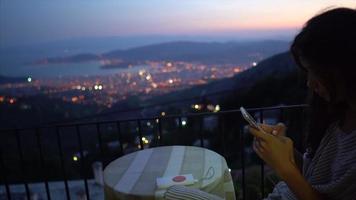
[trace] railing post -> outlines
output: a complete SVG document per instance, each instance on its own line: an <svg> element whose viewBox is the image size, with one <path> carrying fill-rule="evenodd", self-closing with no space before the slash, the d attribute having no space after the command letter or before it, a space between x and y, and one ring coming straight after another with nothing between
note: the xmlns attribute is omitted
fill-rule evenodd
<svg viewBox="0 0 356 200"><path fill-rule="evenodd" d="M26 181L25 165L23 155L22 145L20 136L19 132L20 131L16 129L15 131L15 135L17 143L17 148L19 152L20 161L20 165L21 173L25 188L27 198L30 199L30 192L27 180Z"/></svg>
<svg viewBox="0 0 356 200"><path fill-rule="evenodd" d="M245 200L246 198L246 190L245 173L245 152L244 147L245 149L244 145L245 147L244 140L244 131L243 127L240 127L240 146L241 158L242 174L242 199Z"/></svg>
<svg viewBox="0 0 356 200"><path fill-rule="evenodd" d="M102 144L102 137L100 129L100 124L98 123L96 123L97 134L98 140L98 144L100 152L101 157L100 160L102 162L104 162L104 152Z"/></svg>
<svg viewBox="0 0 356 200"><path fill-rule="evenodd" d="M226 152L225 141L225 137L224 128L225 130L224 123L224 118L225 117L221 116L219 118L219 133L221 136L221 137L222 153L225 158L226 156Z"/></svg>
<svg viewBox="0 0 356 200"><path fill-rule="evenodd" d="M180 117L179 116L178 121L179 131L183 130L182 129L182 118Z"/></svg>
<svg viewBox="0 0 356 200"><path fill-rule="evenodd" d="M2 147L0 147L0 167L2 168L0 168L2 176L4 180L5 187L7 199L10 200L12 199L11 194L10 188L9 185L7 178L5 164L4 165L4 160L3 156Z"/></svg>
<svg viewBox="0 0 356 200"><path fill-rule="evenodd" d="M200 146L203 147L204 147L204 142L203 127L203 118L204 120L203 115L201 118L200 116L199 125L199 130L200 142Z"/></svg>
<svg viewBox="0 0 356 200"><path fill-rule="evenodd" d="M67 177L65 168L63 152L62 144L60 134L59 128L60 127L56 126L56 131L57 143L59 151L61 167L62 169L62 173L64 181L65 189L67 200L69 200L71 199L69 190Z"/></svg>
<svg viewBox="0 0 356 200"><path fill-rule="evenodd" d="M45 164L43 153L42 145L41 140L41 133L39 128L36 129L36 134L37 142L39 153L41 165L41 167L43 171L43 180L44 178L46 192L47 198L49 200L51 199L50 191L48 181L47 174L47 170Z"/></svg>
<svg viewBox="0 0 356 200"><path fill-rule="evenodd" d="M265 174L264 176L264 162L261 158L260 160L261 168L261 192L262 198L263 198L265 194L264 187L265 183L264 178ZM260 110L260 123L263 123L264 121L263 110Z"/></svg>
<svg viewBox="0 0 356 200"><path fill-rule="evenodd" d="M144 148L144 146L142 145L144 145L142 140L143 136L142 135L141 120L137 120L138 132L139 136L140 148L142 151Z"/></svg>
<svg viewBox="0 0 356 200"><path fill-rule="evenodd" d="M158 140L159 142L159 146L163 145L162 144L162 124L161 120L162 122L162 118L158 118L158 130L159 136Z"/></svg>
<svg viewBox="0 0 356 200"><path fill-rule="evenodd" d="M122 140L121 128L121 124L120 121L117 121L116 124L117 128L117 132L118 140L120 148L121 155L124 155L124 152Z"/></svg>
<svg viewBox="0 0 356 200"><path fill-rule="evenodd" d="M298 136L298 142L299 142L298 146L298 150L303 153L304 153L303 150L304 152L303 145L303 140L305 133L306 129L305 124L304 118L305 120L305 108L304 107L300 108L301 110L301 126L302 128L299 135Z"/></svg>
<svg viewBox="0 0 356 200"><path fill-rule="evenodd" d="M88 183L86 175L85 160L83 150L82 140L81 138L80 129L79 125L77 125L75 126L78 139L79 149L81 158L79 159L80 161L81 170L83 175L85 187L86 199L89 200L90 200L90 197Z"/></svg>
<svg viewBox="0 0 356 200"><path fill-rule="evenodd" d="M280 115L279 120L280 122L284 122L284 110L282 106L280 109Z"/></svg>

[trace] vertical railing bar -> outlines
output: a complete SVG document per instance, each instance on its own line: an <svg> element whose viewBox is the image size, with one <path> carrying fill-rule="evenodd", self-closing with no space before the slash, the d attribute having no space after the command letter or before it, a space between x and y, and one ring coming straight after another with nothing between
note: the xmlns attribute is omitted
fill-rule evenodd
<svg viewBox="0 0 356 200"><path fill-rule="evenodd" d="M279 120L280 122L284 122L284 108L281 107L280 110L280 116Z"/></svg>
<svg viewBox="0 0 356 200"><path fill-rule="evenodd" d="M180 116L178 119L179 127L180 132L182 128L182 118Z"/></svg>
<svg viewBox="0 0 356 200"><path fill-rule="evenodd" d="M67 177L64 162L64 158L62 144L60 134L59 128L57 125L55 128L56 131L57 143L59 150L60 160L62 171L62 173L64 180L65 189L67 200L69 200L71 199L70 195L70 191L69 190Z"/></svg>
<svg viewBox="0 0 356 200"><path fill-rule="evenodd" d="M27 198L30 199L30 192L28 184L26 179L25 170L25 166L24 162L22 146L21 141L20 135L18 130L16 128L15 133L15 135L17 143L17 147L19 152L20 161L20 165L21 173L23 181L25 187L26 193Z"/></svg>
<svg viewBox="0 0 356 200"><path fill-rule="evenodd" d="M224 123L224 116L222 115L220 115L219 124L219 132L221 136L221 141L222 149L223 153L222 153L225 158L226 156L226 151L225 142Z"/></svg>
<svg viewBox="0 0 356 200"><path fill-rule="evenodd" d="M161 123L162 119L163 118L158 118L158 123L159 121L158 126L159 140L159 144L161 147L162 143L162 121Z"/></svg>
<svg viewBox="0 0 356 200"><path fill-rule="evenodd" d="M97 135L98 139L98 143L100 151L101 158L100 159L101 162L104 162L104 152L102 142L102 135L100 129L100 124L98 123L96 123Z"/></svg>
<svg viewBox="0 0 356 200"><path fill-rule="evenodd" d="M118 121L116 122L117 128L117 133L119 145L120 147L121 155L124 155L124 152L122 138L121 129L121 125L120 121Z"/></svg>
<svg viewBox="0 0 356 200"><path fill-rule="evenodd" d="M200 117L199 124L199 130L200 142L200 146L203 147L204 147L204 142L203 127L203 117L204 116Z"/></svg>
<svg viewBox="0 0 356 200"><path fill-rule="evenodd" d="M154 131L155 129L154 134L155 142L154 146L157 147L159 146L159 138L160 140L159 132L159 128L158 126L159 120L160 119L156 118L153 123L154 125ZM157 128L157 132L155 128L155 126Z"/></svg>
<svg viewBox="0 0 356 200"><path fill-rule="evenodd" d="M244 130L242 126L240 128L240 144L241 158L242 174L242 199L245 200L246 198L246 190L245 173L245 161L244 144L245 146L244 141Z"/></svg>
<svg viewBox="0 0 356 200"><path fill-rule="evenodd" d="M0 147L0 167L4 181L5 185L6 195L8 200L12 200L11 193L9 185L6 174L6 170L3 156L2 147Z"/></svg>
<svg viewBox="0 0 356 200"><path fill-rule="evenodd" d="M298 150L301 152L303 152L303 140L305 132L305 124L303 118L304 120L305 112L304 107L302 107L300 108L301 112L301 127L302 127L299 135L298 136L298 142L299 142L298 146Z"/></svg>
<svg viewBox="0 0 356 200"><path fill-rule="evenodd" d="M40 160L41 167L43 171L43 178L45 183L45 187L47 198L49 200L51 199L50 191L48 182L47 173L47 168L46 168L43 154L43 150L41 140L41 132L39 128L37 128L36 131L36 135L38 148L39 152Z"/></svg>
<svg viewBox="0 0 356 200"><path fill-rule="evenodd" d="M142 139L143 138L142 133L141 120L137 120L138 132L139 136L140 148L142 151L144 148L144 147L143 144L144 146Z"/></svg>
<svg viewBox="0 0 356 200"><path fill-rule="evenodd" d="M86 176L85 160L83 150L82 140L81 138L80 129L79 125L75 125L76 131L77 134L79 147L80 155L81 158L79 159L80 161L80 167L83 175L84 181L85 191L87 199L88 200L90 200L89 190L87 177Z"/></svg>
<svg viewBox="0 0 356 200"><path fill-rule="evenodd" d="M261 192L262 198L263 198L265 194L264 189L265 184L264 177L265 176L264 173L264 162L261 158L260 160L261 168ZM264 121L263 110L260 110L260 123L264 123Z"/></svg>

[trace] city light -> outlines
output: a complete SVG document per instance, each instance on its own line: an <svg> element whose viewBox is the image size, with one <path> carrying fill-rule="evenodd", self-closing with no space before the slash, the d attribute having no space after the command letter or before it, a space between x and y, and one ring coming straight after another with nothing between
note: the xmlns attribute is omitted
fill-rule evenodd
<svg viewBox="0 0 356 200"><path fill-rule="evenodd" d="M215 106L211 104L209 104L208 106L207 104L207 109L210 111L214 111L215 110Z"/></svg>
<svg viewBox="0 0 356 200"><path fill-rule="evenodd" d="M167 114L165 112L161 112L161 116L165 116Z"/></svg>
<svg viewBox="0 0 356 200"><path fill-rule="evenodd" d="M77 162L79 159L77 156L74 156L72 157L73 161Z"/></svg>
<svg viewBox="0 0 356 200"><path fill-rule="evenodd" d="M144 144L148 144L149 142L149 140L147 138L143 137L142 136L142 140Z"/></svg>
<svg viewBox="0 0 356 200"><path fill-rule="evenodd" d="M148 125L146 126L151 126L151 123L149 122L145 123Z"/></svg>
<svg viewBox="0 0 356 200"><path fill-rule="evenodd" d="M229 77L252 66L252 61L250 65L242 66L232 64L216 65L196 64L187 62L151 61L147 61L144 67L135 72L121 72L104 76L61 77L50 79L35 79L28 74L25 78L25 83L31 82L31 84L15 83L2 86L12 89L24 90L24 94L27 87L31 87L34 94L43 93L52 99L58 98L65 102L73 102L85 105L92 105L94 104L108 108L132 95L146 95L149 97L165 94L178 90L184 89L204 84L213 79L219 79ZM98 92L100 91L100 95L93 95L89 94L84 98L80 94L74 93L73 95L73 90L80 91L83 95L85 91ZM191 109L197 111L207 107L207 105L198 104L191 104ZM0 102L2 102L10 104L10 97L5 98L6 94L2 94L3 98ZM13 96L14 100L11 100L11 104L17 104L17 97L22 95L20 91L17 96ZM207 108L210 112L215 112L215 104L211 109ZM165 116L166 113L159 113L160 115ZM189 72L190 76L184 76Z"/></svg>
<svg viewBox="0 0 356 200"><path fill-rule="evenodd" d="M241 70L240 68L234 68L234 73L238 73L242 71Z"/></svg>
<svg viewBox="0 0 356 200"><path fill-rule="evenodd" d="M186 120L182 120L182 122L181 122L183 126L186 126L187 122Z"/></svg>
<svg viewBox="0 0 356 200"><path fill-rule="evenodd" d="M71 99L73 103L77 102L78 101L78 97L74 96L75 97L71 97L73 98Z"/></svg>
<svg viewBox="0 0 356 200"><path fill-rule="evenodd" d="M4 102L5 101L5 97L1 96L0 97L0 102Z"/></svg>
<svg viewBox="0 0 356 200"><path fill-rule="evenodd" d="M14 104L15 103L15 99L14 98L10 98L9 102L10 104Z"/></svg>
<svg viewBox="0 0 356 200"><path fill-rule="evenodd" d="M145 72L145 70L139 70L139 76L143 76Z"/></svg>
<svg viewBox="0 0 356 200"><path fill-rule="evenodd" d="M152 77L149 73L146 77L147 82L148 81L151 80Z"/></svg>
<svg viewBox="0 0 356 200"><path fill-rule="evenodd" d="M253 67L257 66L257 62L253 62L252 65Z"/></svg>
<svg viewBox="0 0 356 200"><path fill-rule="evenodd" d="M174 65L170 62L169 62L165 65L168 67L172 67Z"/></svg>
<svg viewBox="0 0 356 200"><path fill-rule="evenodd" d="M221 108L220 109L220 105L216 105L215 108L214 112L219 112Z"/></svg>

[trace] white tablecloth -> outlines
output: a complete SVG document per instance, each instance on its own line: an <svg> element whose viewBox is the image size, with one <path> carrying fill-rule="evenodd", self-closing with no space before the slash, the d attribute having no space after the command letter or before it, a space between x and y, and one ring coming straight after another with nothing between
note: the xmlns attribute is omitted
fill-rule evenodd
<svg viewBox="0 0 356 200"><path fill-rule="evenodd" d="M132 199L144 199L146 200L161 199L164 190L159 190L156 185L156 178L161 177L173 176L185 174L192 174L198 181L194 184L189 186L221 197L225 199L235 199L234 189L232 179L225 160L222 156L210 150L204 148L187 146L165 146L138 151L119 158L110 163L104 170L105 200Z"/></svg>

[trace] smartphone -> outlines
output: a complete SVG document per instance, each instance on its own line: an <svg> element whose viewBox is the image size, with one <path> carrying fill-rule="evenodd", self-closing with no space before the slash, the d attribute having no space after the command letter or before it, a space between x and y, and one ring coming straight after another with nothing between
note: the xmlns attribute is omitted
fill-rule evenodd
<svg viewBox="0 0 356 200"><path fill-rule="evenodd" d="M258 124L252 116L247 112L245 108L241 107L240 106L240 110L242 115L247 122L253 127L260 130L260 131L265 132L262 128L262 127L258 125Z"/></svg>

